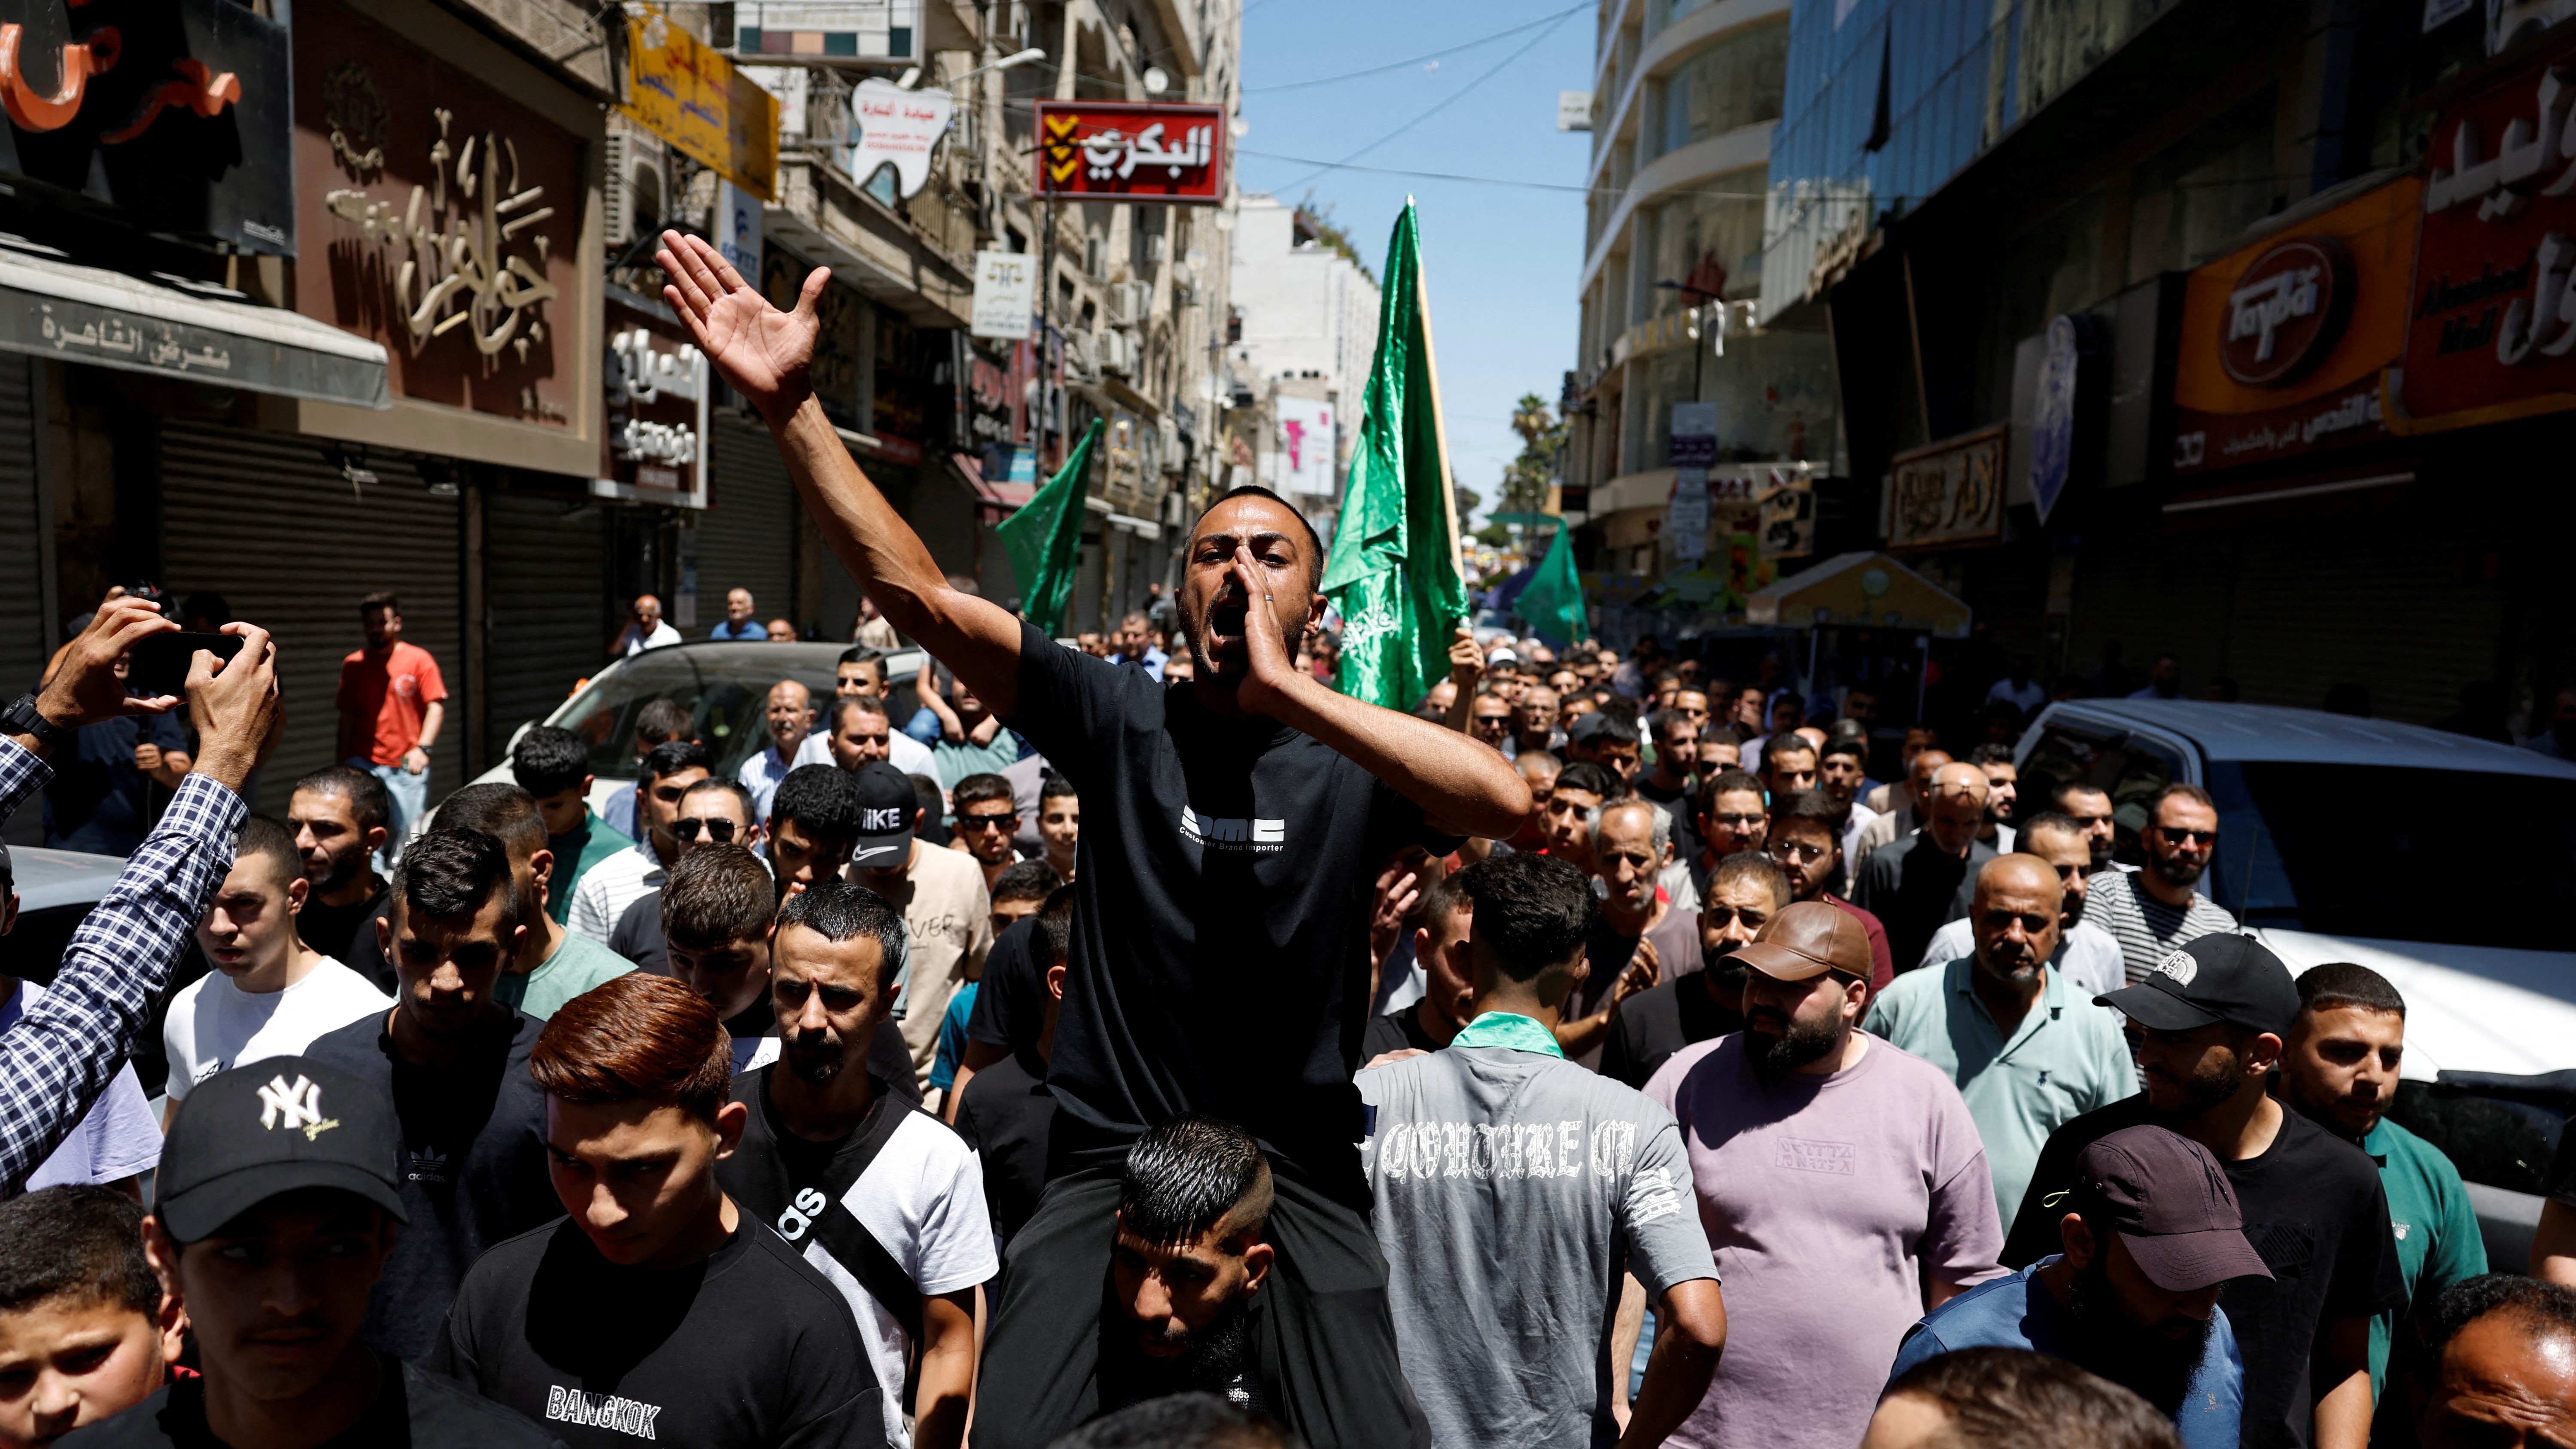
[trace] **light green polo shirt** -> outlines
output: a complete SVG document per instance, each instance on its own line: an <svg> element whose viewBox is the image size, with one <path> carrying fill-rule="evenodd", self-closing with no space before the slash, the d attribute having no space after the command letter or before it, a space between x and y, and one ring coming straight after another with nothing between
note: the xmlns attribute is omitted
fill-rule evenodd
<svg viewBox="0 0 2576 1449"><path fill-rule="evenodd" d="M549 887L547 912L558 925L566 924L575 886L582 875L599 862L631 847L635 842L608 825L593 811L586 811L583 828L571 835L549 837L549 847L556 854L556 865Z"/></svg>
<svg viewBox="0 0 2576 1449"><path fill-rule="evenodd" d="M2458 1170L2438 1147L2384 1117L2360 1144L2378 1162L2401 1268L2410 1304L2429 1305L2453 1284L2490 1271L2480 1225ZM2392 1337L2400 1314L2394 1311L2374 1316L2371 1327L2370 1364L2375 1401L2384 1384Z"/></svg>
<svg viewBox="0 0 2576 1449"><path fill-rule="evenodd" d="M2056 1126L2136 1093L2137 1075L2114 1013L2068 988L2058 970L2047 968L2041 997L2007 1038L1972 988L1973 958L1959 958L1942 966L1903 972L1873 1003L1863 1023L1866 1030L1939 1067L1957 1084L1981 1137L2003 1220L2008 1225L2017 1213L2043 1147Z"/></svg>
<svg viewBox="0 0 2576 1449"><path fill-rule="evenodd" d="M546 1020L567 1001L606 981L635 970L634 963L610 950L606 945L568 931L558 948L525 976L504 971L495 983L494 998L538 1020Z"/></svg>

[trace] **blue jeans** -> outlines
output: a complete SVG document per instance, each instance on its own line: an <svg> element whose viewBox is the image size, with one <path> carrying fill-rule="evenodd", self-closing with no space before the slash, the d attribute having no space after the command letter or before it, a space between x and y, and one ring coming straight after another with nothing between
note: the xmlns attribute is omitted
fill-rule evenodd
<svg viewBox="0 0 2576 1449"><path fill-rule="evenodd" d="M426 769L419 775L411 775L398 763L390 766L376 764L364 757L352 757L348 763L373 775L386 787L390 806L386 845L375 854L374 867L379 874L389 874L392 862L399 857L412 824L424 812L430 774Z"/></svg>

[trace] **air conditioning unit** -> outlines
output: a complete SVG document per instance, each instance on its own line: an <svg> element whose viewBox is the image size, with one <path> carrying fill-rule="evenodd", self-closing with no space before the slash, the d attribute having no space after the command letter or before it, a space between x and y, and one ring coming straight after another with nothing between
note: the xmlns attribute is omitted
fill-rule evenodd
<svg viewBox="0 0 2576 1449"><path fill-rule="evenodd" d="M1120 330L1113 330L1100 334L1100 365L1102 369L1125 376L1132 376L1137 369L1138 347L1134 334Z"/></svg>
<svg viewBox="0 0 2576 1449"><path fill-rule="evenodd" d="M647 229L670 218L670 199L662 188L667 149L660 139L632 126L612 123L605 138L605 172L603 190L607 243L613 247L624 247L647 233Z"/></svg>
<svg viewBox="0 0 2576 1449"><path fill-rule="evenodd" d="M1088 329L1069 329L1065 335L1067 371L1077 377L1087 380L1097 379L1100 367L1100 353L1099 336Z"/></svg>
<svg viewBox="0 0 2576 1449"><path fill-rule="evenodd" d="M1111 285L1107 290L1109 316L1114 325L1129 327L1144 325L1150 313L1152 292L1151 283L1127 282Z"/></svg>

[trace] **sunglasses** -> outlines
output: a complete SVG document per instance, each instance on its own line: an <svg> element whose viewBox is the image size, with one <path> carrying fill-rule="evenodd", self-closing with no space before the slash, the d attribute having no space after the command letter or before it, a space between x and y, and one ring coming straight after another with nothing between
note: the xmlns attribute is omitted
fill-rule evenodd
<svg viewBox="0 0 2576 1449"><path fill-rule="evenodd" d="M1767 821L1767 816L1759 813L1743 814L1719 814L1709 814L1708 819L1713 825L1724 826L1739 830L1748 830Z"/></svg>
<svg viewBox="0 0 2576 1449"><path fill-rule="evenodd" d="M1747 929L1758 930L1768 918L1766 912L1755 910L1740 910L1720 904L1709 903L1703 905L1700 919L1704 928L1722 928L1740 920Z"/></svg>
<svg viewBox="0 0 2576 1449"><path fill-rule="evenodd" d="M2187 841L2206 846L2213 844L2217 835L2216 830L2189 830L2170 828L2158 825L2150 827L2169 840L2178 844Z"/></svg>
<svg viewBox="0 0 2576 1449"><path fill-rule="evenodd" d="M1785 841L1768 847L1768 853L1774 860L1807 863L1820 859L1831 850L1830 846Z"/></svg>
<svg viewBox="0 0 2576 1449"><path fill-rule="evenodd" d="M961 815L958 819L958 827L962 830L976 831L995 830L1007 831L1015 828L1018 822L1017 814L981 814L977 815Z"/></svg>
<svg viewBox="0 0 2576 1449"><path fill-rule="evenodd" d="M726 819L702 818L681 818L674 823L674 832L679 841L694 842L702 831L715 843L731 843L738 829L736 822Z"/></svg>

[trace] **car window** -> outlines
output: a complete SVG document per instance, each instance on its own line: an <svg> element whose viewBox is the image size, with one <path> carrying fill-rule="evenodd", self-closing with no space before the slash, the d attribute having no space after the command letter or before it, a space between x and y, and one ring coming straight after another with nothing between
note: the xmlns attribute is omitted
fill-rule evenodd
<svg viewBox="0 0 2576 1449"><path fill-rule="evenodd" d="M2391 1120L2425 1138L2450 1158L2465 1180L2524 1193L2540 1194L2564 1128L2564 1113L2543 1106L2474 1094L2439 1085L2402 1080L2388 1114Z"/></svg>
<svg viewBox="0 0 2576 1449"><path fill-rule="evenodd" d="M632 779L640 760L634 745L635 724L645 707L655 700L670 699L688 709L695 732L716 757L716 775L731 779L743 763L769 746L765 717L767 693L781 678L795 679L813 692L818 712L829 709L838 650L782 645L759 648L744 646L646 651L595 680L548 721L578 734L590 748L590 771L603 777ZM895 727L901 729L918 707L912 672L899 670L888 678L889 712ZM917 664L920 655L907 652L894 659Z"/></svg>
<svg viewBox="0 0 2576 1449"><path fill-rule="evenodd" d="M48 985L56 974L72 933L92 909L92 902L23 911L8 936L0 937L0 973Z"/></svg>
<svg viewBox="0 0 2576 1449"><path fill-rule="evenodd" d="M2020 766L2020 813L2026 816L2044 809L2059 784L2077 780L2103 789L2111 800L2117 837L2116 858L2132 865L2144 861L2137 834L2147 822L2147 802L2160 790L2180 776L2180 763L2169 749L2155 741L2115 732L2102 735L2062 725L2051 725Z"/></svg>

